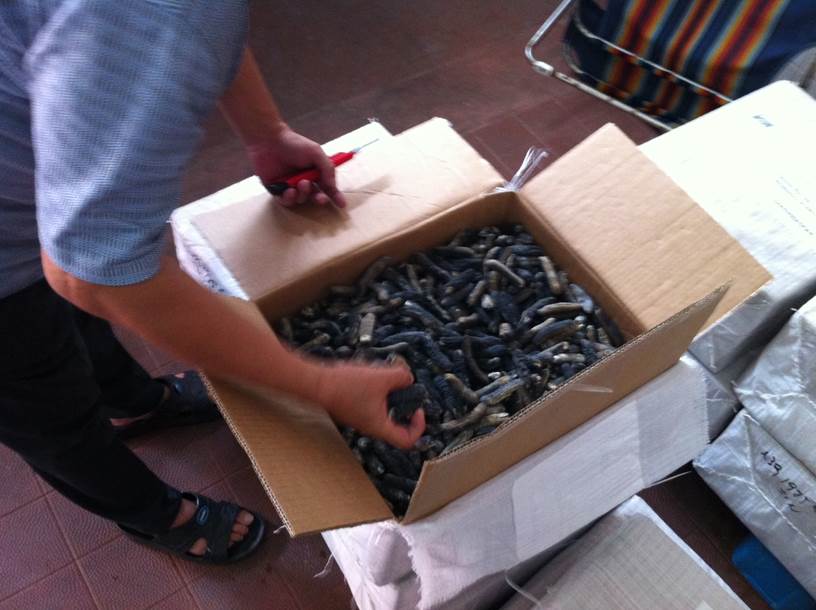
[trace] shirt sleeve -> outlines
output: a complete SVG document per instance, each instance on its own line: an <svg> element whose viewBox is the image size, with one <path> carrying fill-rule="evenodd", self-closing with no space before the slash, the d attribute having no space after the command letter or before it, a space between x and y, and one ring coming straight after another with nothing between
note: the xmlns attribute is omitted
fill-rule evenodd
<svg viewBox="0 0 816 610"><path fill-rule="evenodd" d="M204 121L237 69L246 36L246 0L219 0L216 9L205 11L212 3L181 0L136 0L128 2L101 0L65 2L38 34L26 57L32 119L38 231L41 247L61 269L85 281L107 285L127 285L148 279L158 272L166 221L180 201L183 170L196 149Z"/></svg>

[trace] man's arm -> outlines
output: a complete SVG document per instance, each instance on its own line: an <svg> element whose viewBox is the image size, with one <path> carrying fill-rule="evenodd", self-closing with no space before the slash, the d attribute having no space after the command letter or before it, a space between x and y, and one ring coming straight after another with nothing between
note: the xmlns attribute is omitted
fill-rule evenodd
<svg viewBox="0 0 816 610"><path fill-rule="evenodd" d="M168 10L166 3L68 2L58 21L41 34L27 64L36 172L36 210L44 272L53 289L78 307L130 329L183 360L218 375L288 393L325 408L334 419L404 447L423 432L421 414L410 429L401 428L387 418L386 397L389 391L412 381L406 369L326 363L302 357L285 348L263 321L244 315L227 300L200 287L162 253L170 210L180 200L181 177L198 143L202 122L219 96L243 47L234 45L243 28L236 22L208 21L210 13L202 2L183 14ZM220 28L219 35L207 38L192 35L186 20L194 18L201 28ZM273 138L283 158L292 151ZM240 14L240 2L228 3Z"/></svg>
<svg viewBox="0 0 816 610"><path fill-rule="evenodd" d="M272 182L282 177L310 167L315 167L320 171L319 190L307 181L301 181L297 189L288 189L282 196L282 203L287 206L303 203L310 198L317 204L327 204L331 200L340 207L345 207L346 203L344 196L336 187L334 167L318 144L292 131L282 119L276 104L265 83L252 53L246 48L236 77L222 96L218 106L234 130L243 141L258 176L265 182Z"/></svg>
<svg viewBox="0 0 816 610"><path fill-rule="evenodd" d="M412 374L403 367L378 367L349 364L330 365L319 360L301 356L284 347L263 319L248 315L227 298L213 293L200 286L184 273L172 259L165 259L159 273L150 280L127 286L103 286L83 281L64 271L43 252L43 266L47 279L56 292L82 309L131 330L184 361L192 363L215 375L256 385L301 398L311 404L325 408L335 420L402 447L410 447L424 430L424 415L419 411L409 427L398 426L387 417L385 398L389 391L411 384Z"/></svg>

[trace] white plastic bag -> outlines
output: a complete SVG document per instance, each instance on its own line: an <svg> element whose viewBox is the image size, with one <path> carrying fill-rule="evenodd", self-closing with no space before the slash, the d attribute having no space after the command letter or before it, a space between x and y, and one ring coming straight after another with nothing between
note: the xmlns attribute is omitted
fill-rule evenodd
<svg viewBox="0 0 816 610"><path fill-rule="evenodd" d="M727 429L693 464L697 472L738 517L802 585L812 596L816 596L816 571L813 566L816 553L816 477L780 445L746 410L742 410Z"/></svg>
<svg viewBox="0 0 816 610"><path fill-rule="evenodd" d="M737 394L744 406L759 423L783 446L812 472L816 473L816 299L812 299L791 317L789 321L741 378L736 387Z"/></svg>

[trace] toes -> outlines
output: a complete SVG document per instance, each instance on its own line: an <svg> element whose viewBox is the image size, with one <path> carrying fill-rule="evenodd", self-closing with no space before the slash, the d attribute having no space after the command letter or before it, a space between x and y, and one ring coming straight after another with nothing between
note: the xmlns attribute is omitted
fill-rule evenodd
<svg viewBox="0 0 816 610"><path fill-rule="evenodd" d="M252 524L254 520L254 515L253 515L247 511L242 510L236 519L236 522L245 526L248 526Z"/></svg>
<svg viewBox="0 0 816 610"><path fill-rule="evenodd" d="M245 536L249 533L249 529L247 526L237 523L235 523L232 529L233 534L236 534L241 536Z"/></svg>
<svg viewBox="0 0 816 610"><path fill-rule="evenodd" d="M193 555L202 556L206 552L207 546L206 540L203 538L199 538L193 545L188 552Z"/></svg>
<svg viewBox="0 0 816 610"><path fill-rule="evenodd" d="M230 545L240 542L249 532L249 526L254 522L254 516L247 511L242 510L238 515L233 525L232 531L230 535ZM191 555L202 556L206 553L207 547L207 542L205 538L199 538L188 551Z"/></svg>

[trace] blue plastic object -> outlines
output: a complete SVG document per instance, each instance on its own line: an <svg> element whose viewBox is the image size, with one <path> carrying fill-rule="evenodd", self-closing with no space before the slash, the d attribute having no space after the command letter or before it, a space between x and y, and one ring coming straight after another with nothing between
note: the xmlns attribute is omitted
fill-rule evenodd
<svg viewBox="0 0 816 610"><path fill-rule="evenodd" d="M741 542L732 554L732 562L748 581L774 610L816 610L816 602L765 546L754 535L750 535Z"/></svg>

